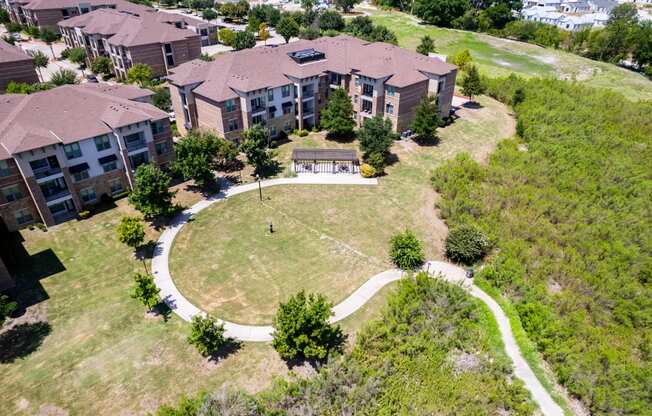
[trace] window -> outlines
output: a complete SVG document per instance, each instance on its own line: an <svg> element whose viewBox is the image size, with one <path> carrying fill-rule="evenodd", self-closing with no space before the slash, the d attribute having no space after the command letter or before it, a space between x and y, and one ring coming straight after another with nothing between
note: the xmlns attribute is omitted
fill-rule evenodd
<svg viewBox="0 0 652 416"><path fill-rule="evenodd" d="M276 126L271 126L269 132L271 137L275 137L277 135L277 131Z"/></svg>
<svg viewBox="0 0 652 416"><path fill-rule="evenodd" d="M230 112L235 111L236 107L236 104L234 100L232 99L228 99L230 100L226 100L225 105L226 112Z"/></svg>
<svg viewBox="0 0 652 416"><path fill-rule="evenodd" d="M236 119L232 119L228 121L228 127L227 131L233 131L238 129L238 124Z"/></svg>
<svg viewBox="0 0 652 416"><path fill-rule="evenodd" d="M82 155L79 143L72 143L70 144L64 145L64 151L68 160L73 159L80 157Z"/></svg>
<svg viewBox="0 0 652 416"><path fill-rule="evenodd" d="M391 86L387 86L386 89L387 95L390 96L394 96L396 91L395 92L395 87Z"/></svg>
<svg viewBox="0 0 652 416"><path fill-rule="evenodd" d="M95 189L91 187L83 189L80 192L81 200L85 203L91 203L97 200Z"/></svg>
<svg viewBox="0 0 652 416"><path fill-rule="evenodd" d="M274 99L274 93L273 89L269 89L268 92L268 101L273 101Z"/></svg>
<svg viewBox="0 0 652 416"><path fill-rule="evenodd" d="M1 192L6 202L11 202L16 201L22 198L23 196L18 185L14 185L3 188Z"/></svg>
<svg viewBox="0 0 652 416"><path fill-rule="evenodd" d="M161 155L169 152L168 144L167 142L160 142L155 144L156 151L157 155Z"/></svg>
<svg viewBox="0 0 652 416"><path fill-rule="evenodd" d="M75 182L79 182L81 181L90 178L88 169L73 174L73 178Z"/></svg>
<svg viewBox="0 0 652 416"><path fill-rule="evenodd" d="M364 95L370 97L374 96L373 95L374 88L373 85L364 83L366 84L363 84L362 93Z"/></svg>
<svg viewBox="0 0 652 416"><path fill-rule="evenodd" d="M372 102L368 100L362 100L362 107L361 111L363 112L370 113L372 112Z"/></svg>
<svg viewBox="0 0 652 416"><path fill-rule="evenodd" d="M187 105L187 98L185 93L180 90L180 94L181 100L183 104L183 105Z"/></svg>
<svg viewBox="0 0 652 416"><path fill-rule="evenodd" d="M360 78L356 77L355 80L355 86L358 87L359 87L361 83Z"/></svg>
<svg viewBox="0 0 652 416"><path fill-rule="evenodd" d="M258 124L263 125L265 124L265 120L263 116L261 115L257 115L252 118L252 124Z"/></svg>
<svg viewBox="0 0 652 416"><path fill-rule="evenodd" d="M291 86L289 85L283 85L282 88L281 93L282 91L282 97L289 97L291 93Z"/></svg>
<svg viewBox="0 0 652 416"><path fill-rule="evenodd" d="M110 138L106 135L102 135L104 136L99 136L94 139L97 151L101 151L106 150L111 148Z"/></svg>
<svg viewBox="0 0 652 416"><path fill-rule="evenodd" d="M171 44L167 43L168 44L164 44L164 49L166 54L172 53L172 49Z"/></svg>
<svg viewBox="0 0 652 416"><path fill-rule="evenodd" d="M359 95L355 94L353 100L354 103L358 103L358 96Z"/></svg>
<svg viewBox="0 0 652 416"><path fill-rule="evenodd" d="M20 225L22 225L33 221L33 217L31 212L27 209L22 209L15 212L15 214L16 222Z"/></svg>
<svg viewBox="0 0 652 416"><path fill-rule="evenodd" d="M389 103L387 103L386 106L386 113L392 115L390 114L394 114L394 108L393 104Z"/></svg>
<svg viewBox="0 0 652 416"><path fill-rule="evenodd" d="M175 66L174 65L174 60L173 55L166 55L166 62L168 66L169 67Z"/></svg>
<svg viewBox="0 0 652 416"><path fill-rule="evenodd" d="M117 161L111 161L113 162L109 162L102 165L103 170L105 173L113 171L117 169Z"/></svg>
<svg viewBox="0 0 652 416"><path fill-rule="evenodd" d="M291 114L293 105L292 104L291 102L284 102L286 103L282 103L282 110L283 114Z"/></svg>
<svg viewBox="0 0 652 416"><path fill-rule="evenodd" d="M136 170L138 166L149 163L149 159L148 152L142 152L131 156L129 156L130 161L132 169Z"/></svg>
<svg viewBox="0 0 652 416"><path fill-rule="evenodd" d="M146 147L147 146L145 138L142 132L135 133L124 136L124 139L127 149L129 152Z"/></svg>
<svg viewBox="0 0 652 416"><path fill-rule="evenodd" d="M341 78L340 74L334 73L330 73L330 84L335 85L339 85L341 82Z"/></svg>
<svg viewBox="0 0 652 416"><path fill-rule="evenodd" d="M263 102L261 97L256 97L258 98L255 98L250 101L252 110L253 112L262 110L263 108L264 110Z"/></svg>
<svg viewBox="0 0 652 416"><path fill-rule="evenodd" d="M123 191L124 189L122 182L120 179L115 179L110 181L109 182L110 188L110 192L113 196L114 195Z"/></svg>
<svg viewBox="0 0 652 416"><path fill-rule="evenodd" d="M11 172L8 161L4 160L0 160L0 177L3 177L11 175Z"/></svg>
<svg viewBox="0 0 652 416"><path fill-rule="evenodd" d="M157 135L155 134L159 134L165 131L165 126L163 121L156 121L152 123L151 122L151 126L152 134Z"/></svg>
<svg viewBox="0 0 652 416"><path fill-rule="evenodd" d="M284 123L284 127L283 129L286 133L291 131L291 127L290 122L286 122Z"/></svg>

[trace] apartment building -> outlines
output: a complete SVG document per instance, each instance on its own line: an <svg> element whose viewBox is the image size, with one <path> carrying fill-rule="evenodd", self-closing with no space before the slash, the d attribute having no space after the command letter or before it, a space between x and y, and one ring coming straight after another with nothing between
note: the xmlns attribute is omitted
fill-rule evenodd
<svg viewBox="0 0 652 416"><path fill-rule="evenodd" d="M114 195L133 188L135 168L141 164L150 163L166 166L174 157L172 138L168 114L145 102L152 92L119 86L101 87L90 84L64 86L30 95L13 94L0 96L0 204L0 220L10 232L35 222L42 222L49 226L77 217L77 213L99 202L104 195Z"/></svg>
<svg viewBox="0 0 652 416"><path fill-rule="evenodd" d="M184 134L190 129L211 129L231 140L238 140L242 131L256 124L266 125L272 138L282 131L288 132L296 128L307 129L318 124L320 111L326 103L331 91L337 88L345 89L353 101L356 122L361 125L365 119L377 115L390 118L397 133L408 129L421 99L428 95L436 97L440 116L449 116L457 71L456 67L433 57L428 57L385 43L372 43L348 36L336 36L309 41L305 40L271 48L256 48L220 55L212 62L193 60L172 70L168 78L179 131Z"/></svg>
<svg viewBox="0 0 652 416"><path fill-rule="evenodd" d="M180 29L187 29L192 31L199 35L201 40L201 46L207 46L219 43L217 34L218 30L218 25L204 20L191 17L184 15L172 13L160 12L156 12L156 17L159 22L170 24Z"/></svg>
<svg viewBox="0 0 652 416"><path fill-rule="evenodd" d="M136 5L123 0L0 0L5 2L5 7L8 11L13 21L26 25L38 27L40 29L47 27L56 30L58 22L102 8L109 8L116 9L120 4L129 9L136 8L142 8L143 6Z"/></svg>
<svg viewBox="0 0 652 416"><path fill-rule="evenodd" d="M173 24L161 22L157 13L147 13L136 14L118 10L102 9L69 19L58 23L65 44L70 47L86 47L89 62L98 56L107 56L112 60L115 74L120 79L125 78L127 72L134 64L141 63L149 65L156 76L165 76L173 67L197 58L201 55L201 36L191 30L178 28Z"/></svg>
<svg viewBox="0 0 652 416"><path fill-rule="evenodd" d="M33 63L33 58L21 49L6 42L0 38L0 93L4 92L11 81L18 82L34 83L39 81Z"/></svg>

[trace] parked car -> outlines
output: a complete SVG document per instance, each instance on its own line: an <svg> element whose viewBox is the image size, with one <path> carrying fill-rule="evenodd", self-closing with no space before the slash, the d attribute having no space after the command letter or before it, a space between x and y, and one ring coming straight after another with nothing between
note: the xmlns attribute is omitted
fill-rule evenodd
<svg viewBox="0 0 652 416"><path fill-rule="evenodd" d="M21 34L16 32L17 33L11 33L11 37L16 41L21 42L19 41L23 41Z"/></svg>

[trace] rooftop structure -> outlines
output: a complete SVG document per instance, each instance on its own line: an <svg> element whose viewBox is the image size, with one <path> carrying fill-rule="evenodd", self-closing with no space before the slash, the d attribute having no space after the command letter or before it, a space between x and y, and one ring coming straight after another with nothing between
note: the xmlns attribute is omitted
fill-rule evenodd
<svg viewBox="0 0 652 416"><path fill-rule="evenodd" d="M0 93L4 92L7 86L11 81L31 83L38 82L38 78L33 63L33 58L21 49L6 42L0 38Z"/></svg>

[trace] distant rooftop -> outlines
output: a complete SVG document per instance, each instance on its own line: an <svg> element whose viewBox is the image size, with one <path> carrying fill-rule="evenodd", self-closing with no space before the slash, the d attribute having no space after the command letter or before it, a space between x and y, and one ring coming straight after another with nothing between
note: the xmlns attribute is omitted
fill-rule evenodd
<svg viewBox="0 0 652 416"><path fill-rule="evenodd" d="M18 47L12 45L0 38L0 63L14 62L21 61L25 61L32 60L32 57L24 51Z"/></svg>

